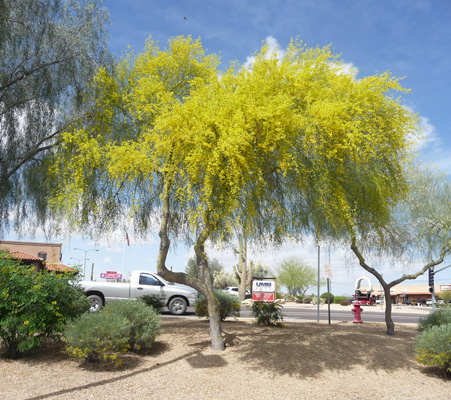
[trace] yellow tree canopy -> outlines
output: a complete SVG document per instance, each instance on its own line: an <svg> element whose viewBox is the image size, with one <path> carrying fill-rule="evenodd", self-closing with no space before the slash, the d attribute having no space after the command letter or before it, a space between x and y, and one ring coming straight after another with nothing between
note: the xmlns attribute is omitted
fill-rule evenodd
<svg viewBox="0 0 451 400"><path fill-rule="evenodd" d="M158 207L164 185L169 188L174 215L181 218L173 229L207 229L211 237L219 240L227 236L233 224L239 221L251 236L261 235L280 240L285 235L312 232L318 235L339 234L345 229L364 229L368 225L379 226L390 216L390 208L406 190L404 167L411 158L408 138L416 128L416 119L393 94L404 91L397 79L386 73L361 79L350 73L329 48L308 48L293 40L284 58L279 58L265 47L257 54L252 67L233 65L221 74L218 70L218 57L204 54L200 41L180 37L171 40L167 49L161 50L150 40L143 54L123 60L113 72L100 70L92 86L93 117L90 124L66 133L63 146L66 157L59 160L53 171L61 175L62 184L54 204L80 226L125 212L134 217L138 227L148 229L145 222Z"/></svg>

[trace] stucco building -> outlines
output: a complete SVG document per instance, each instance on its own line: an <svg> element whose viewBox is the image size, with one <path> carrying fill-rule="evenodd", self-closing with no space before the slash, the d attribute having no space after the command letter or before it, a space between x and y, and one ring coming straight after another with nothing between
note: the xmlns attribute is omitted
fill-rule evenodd
<svg viewBox="0 0 451 400"><path fill-rule="evenodd" d="M50 271L56 271L73 270L70 268L60 263L61 257L62 244L52 243L33 242L11 241L0 240L0 249L9 251L13 257L20 259L25 264L30 265L34 265L38 271L41 270L46 269Z"/></svg>

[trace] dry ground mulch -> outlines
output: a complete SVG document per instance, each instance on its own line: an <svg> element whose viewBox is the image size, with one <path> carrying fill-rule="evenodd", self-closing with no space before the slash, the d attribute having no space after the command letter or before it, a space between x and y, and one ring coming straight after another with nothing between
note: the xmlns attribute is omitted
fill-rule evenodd
<svg viewBox="0 0 451 400"><path fill-rule="evenodd" d="M360 324L344 323L327 324L312 322L287 323L285 328L257 327L248 321L236 320L223 322L222 327L227 347L222 353L211 350L207 321L195 319L163 318L163 332L152 349L145 355L127 355L123 357L123 365L118 368L109 364L95 363L87 364L69 357L65 354L63 345L48 343L39 350L18 360L0 359L0 399L131 399L178 399L393 399L422 399L447 400L451 399L451 379L436 370L421 366L414 359L413 342L417 334L415 325L397 325L395 337L386 335L385 324L369 323Z"/></svg>

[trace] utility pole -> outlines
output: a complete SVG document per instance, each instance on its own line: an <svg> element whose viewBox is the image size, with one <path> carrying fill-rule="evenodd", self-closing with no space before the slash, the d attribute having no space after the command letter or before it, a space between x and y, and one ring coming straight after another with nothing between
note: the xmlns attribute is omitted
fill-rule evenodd
<svg viewBox="0 0 451 400"><path fill-rule="evenodd" d="M317 286L317 322L321 321L320 320L320 245L318 245L318 272L317 281L318 279Z"/></svg>

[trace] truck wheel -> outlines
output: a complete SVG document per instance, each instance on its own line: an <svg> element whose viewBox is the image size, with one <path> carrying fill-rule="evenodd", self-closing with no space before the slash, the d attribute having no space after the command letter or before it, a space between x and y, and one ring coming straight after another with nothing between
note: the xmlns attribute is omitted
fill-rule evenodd
<svg viewBox="0 0 451 400"><path fill-rule="evenodd" d="M176 315L181 315L185 313L187 308L187 304L185 300L183 298L179 297L174 297L169 303L168 308L171 314Z"/></svg>
<svg viewBox="0 0 451 400"><path fill-rule="evenodd" d="M100 296L96 295L89 295L88 298L90 302L90 307L89 311L92 312L97 312L103 305L103 300Z"/></svg>

